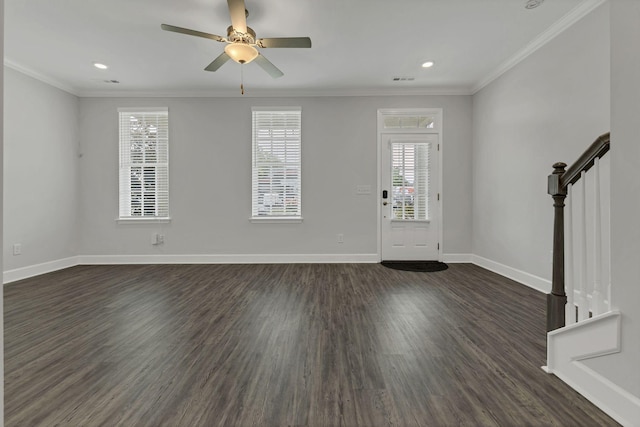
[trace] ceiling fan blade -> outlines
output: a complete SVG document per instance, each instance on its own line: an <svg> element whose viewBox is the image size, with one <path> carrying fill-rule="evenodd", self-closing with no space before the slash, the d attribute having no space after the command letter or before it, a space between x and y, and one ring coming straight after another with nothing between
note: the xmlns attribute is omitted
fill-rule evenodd
<svg viewBox="0 0 640 427"><path fill-rule="evenodd" d="M263 48L311 48L311 41L309 37L291 37L289 38L261 38L256 40L256 45Z"/></svg>
<svg viewBox="0 0 640 427"><path fill-rule="evenodd" d="M230 59L229 55L228 55L224 52L223 52L206 67L205 70L215 72Z"/></svg>
<svg viewBox="0 0 640 427"><path fill-rule="evenodd" d="M168 31L190 35L209 39L221 42L226 42L227 40L220 36L193 30L166 24L161 24L161 28L166 31Z"/></svg>
<svg viewBox="0 0 640 427"><path fill-rule="evenodd" d="M232 27L237 31L243 33L247 33L246 17L246 13L244 0L227 0L232 24Z"/></svg>
<svg viewBox="0 0 640 427"><path fill-rule="evenodd" d="M280 70L261 54L259 53L257 57L252 61L255 62L272 77L277 78L281 77L285 74Z"/></svg>

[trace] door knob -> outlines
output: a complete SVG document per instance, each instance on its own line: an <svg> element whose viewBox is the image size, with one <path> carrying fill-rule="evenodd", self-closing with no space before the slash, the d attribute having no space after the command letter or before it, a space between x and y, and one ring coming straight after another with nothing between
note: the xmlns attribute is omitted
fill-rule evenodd
<svg viewBox="0 0 640 427"><path fill-rule="evenodd" d="M387 206L388 202L386 201L384 201L383 204L383 206Z"/></svg>

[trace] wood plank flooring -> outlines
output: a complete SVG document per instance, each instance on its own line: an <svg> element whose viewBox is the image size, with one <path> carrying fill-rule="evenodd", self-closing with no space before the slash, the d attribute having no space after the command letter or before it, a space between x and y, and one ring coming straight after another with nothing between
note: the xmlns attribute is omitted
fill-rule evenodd
<svg viewBox="0 0 640 427"><path fill-rule="evenodd" d="M376 264L296 264L272 265L81 266L5 285L5 421L7 426L467 426L606 426L618 424L566 385L540 369L545 362L545 295L473 265L453 263L448 270L435 273L419 273L391 270Z"/></svg>

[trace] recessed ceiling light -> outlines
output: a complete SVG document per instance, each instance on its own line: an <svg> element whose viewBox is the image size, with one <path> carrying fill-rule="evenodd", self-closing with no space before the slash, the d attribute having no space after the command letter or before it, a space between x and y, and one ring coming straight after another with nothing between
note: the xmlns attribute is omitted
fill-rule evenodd
<svg viewBox="0 0 640 427"><path fill-rule="evenodd" d="M96 62L93 63L93 64L96 68L104 70L108 68L108 66L104 64Z"/></svg>
<svg viewBox="0 0 640 427"><path fill-rule="evenodd" d="M428 68L433 67L435 63L433 62L435 61L428 61L422 64L423 69L424 68Z"/></svg>

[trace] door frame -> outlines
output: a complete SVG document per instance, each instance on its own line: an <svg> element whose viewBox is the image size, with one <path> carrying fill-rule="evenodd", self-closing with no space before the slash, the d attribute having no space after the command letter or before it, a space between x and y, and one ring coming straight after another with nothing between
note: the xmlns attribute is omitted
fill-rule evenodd
<svg viewBox="0 0 640 427"><path fill-rule="evenodd" d="M379 108L377 112L377 190L376 199L377 221L377 255L378 261L382 261L382 192L383 188L382 177L382 163L383 135L388 134L408 134L419 135L434 134L438 135L438 140L439 148L437 151L438 169L438 178L437 191L440 196L437 208L439 221L438 228L438 260L442 262L444 249L443 238L443 174L443 154L444 150L443 137L443 108ZM435 117L434 127L427 129L384 129L384 118L387 116L398 116L401 115L411 116L422 115L430 115Z"/></svg>

